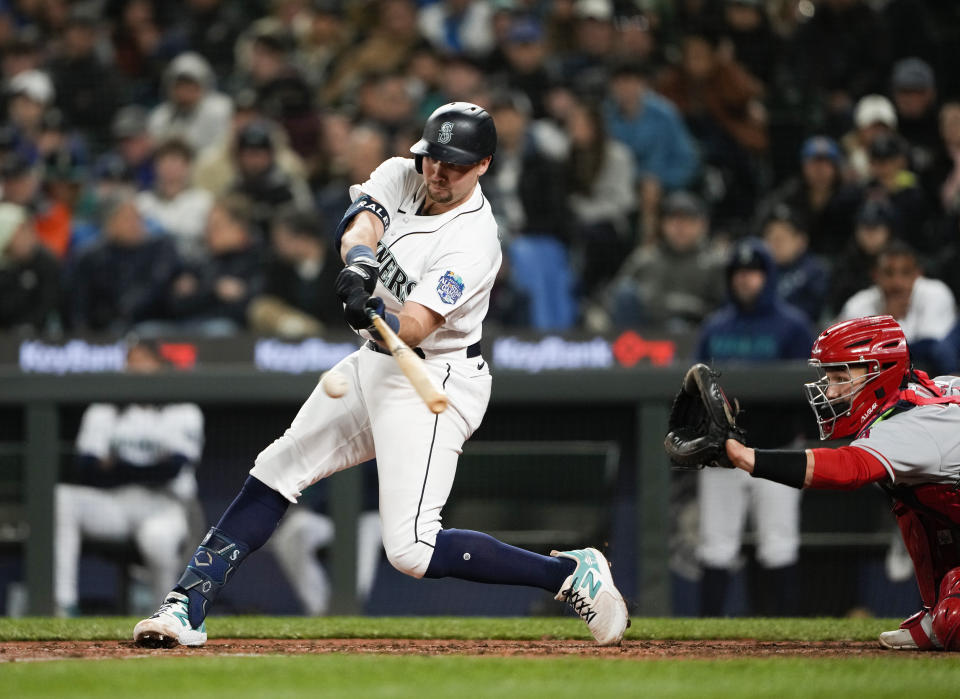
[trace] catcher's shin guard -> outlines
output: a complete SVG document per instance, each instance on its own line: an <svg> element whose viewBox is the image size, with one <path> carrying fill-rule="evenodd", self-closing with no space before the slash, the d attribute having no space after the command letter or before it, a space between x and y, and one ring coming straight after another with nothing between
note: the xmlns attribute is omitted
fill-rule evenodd
<svg viewBox="0 0 960 699"><path fill-rule="evenodd" d="M937 604L933 610L932 629L945 650L952 651L960 650L960 567L951 570L946 574L941 582L939 589L940 596Z"/></svg>
<svg viewBox="0 0 960 699"><path fill-rule="evenodd" d="M203 540L176 585L186 591L189 598L189 619L192 626L197 627L203 622L210 605L216 598L232 574L249 553L249 547L243 542L232 538L223 531L213 526Z"/></svg>

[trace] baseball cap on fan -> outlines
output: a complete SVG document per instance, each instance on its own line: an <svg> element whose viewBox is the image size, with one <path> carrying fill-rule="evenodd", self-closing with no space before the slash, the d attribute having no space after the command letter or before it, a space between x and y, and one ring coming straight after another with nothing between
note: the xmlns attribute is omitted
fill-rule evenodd
<svg viewBox="0 0 960 699"><path fill-rule="evenodd" d="M839 163L840 159L840 151L838 145L833 139L823 136L812 136L805 141L801 150L801 160L806 161L813 158L818 158L827 159L835 163Z"/></svg>
<svg viewBox="0 0 960 699"><path fill-rule="evenodd" d="M699 197L692 193L687 191L678 190L670 193L665 197L662 207L662 214L664 217L669 216L683 216L693 218L702 218L707 216L707 209L705 203Z"/></svg>
<svg viewBox="0 0 960 699"><path fill-rule="evenodd" d="M871 94L863 97L857 102L854 112L854 123L857 128L862 129L877 124L882 124L892 129L896 129L898 124L896 112L894 106L887 97L877 94Z"/></svg>
<svg viewBox="0 0 960 699"><path fill-rule="evenodd" d="M608 22L613 20L614 12L613 3L609 0L577 0L574 7L574 13L577 18L584 19L590 19L602 22Z"/></svg>
<svg viewBox="0 0 960 699"><path fill-rule="evenodd" d="M891 78L892 89L900 91L923 91L935 88L935 80L934 73L929 64L917 57L909 57L898 61L894 66Z"/></svg>
<svg viewBox="0 0 960 699"><path fill-rule="evenodd" d="M10 80L7 90L11 96L22 95L27 97L35 102L46 105L52 102L55 94L53 84L49 76L40 70L31 69L19 73Z"/></svg>

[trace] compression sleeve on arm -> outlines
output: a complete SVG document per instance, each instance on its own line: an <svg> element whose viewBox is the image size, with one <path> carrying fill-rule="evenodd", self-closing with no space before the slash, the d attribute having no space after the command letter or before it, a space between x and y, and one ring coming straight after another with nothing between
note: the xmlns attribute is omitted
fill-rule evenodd
<svg viewBox="0 0 960 699"><path fill-rule="evenodd" d="M769 480L799 489L803 488L806 474L806 463L807 459L805 450L774 450L754 449L754 466L751 476Z"/></svg>
<svg viewBox="0 0 960 699"><path fill-rule="evenodd" d="M869 483L881 481L890 476L881 461L863 449L851 446L836 448L821 448L813 449L814 459L814 471L809 488L845 490L853 490Z"/></svg>

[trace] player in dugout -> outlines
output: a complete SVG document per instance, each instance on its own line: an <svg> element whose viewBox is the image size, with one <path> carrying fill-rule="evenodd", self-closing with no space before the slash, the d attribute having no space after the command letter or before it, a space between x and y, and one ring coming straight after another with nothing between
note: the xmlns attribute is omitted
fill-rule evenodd
<svg viewBox="0 0 960 699"><path fill-rule="evenodd" d="M479 425L491 395L491 375L480 351L481 326L501 260L496 220L478 182L488 168L498 140L492 116L476 104L455 102L437 108L426 121L422 138L410 148L415 158L392 157L380 164L363 184L350 187L351 203L336 230L336 245L346 264L335 282L346 320L367 342L332 369L347 381L337 398L316 387L284 434L260 453L240 493L204 539L157 613L135 625L134 641L148 646L203 645L206 641L205 616L239 563L269 539L287 508L311 483L376 457L382 539L387 557L395 568L415 578L453 577L472 581L539 587L572 606L601 645L619 644L629 621L625 601L614 585L609 565L601 552L591 548L541 555L508 545L480 532L442 528L440 513L451 490L462 445ZM372 327L368 311L373 311L422 358L427 373L445 392L450 406L438 415L430 412Z"/></svg>
<svg viewBox="0 0 960 699"><path fill-rule="evenodd" d="M893 498L893 511L913 563L924 608L903 622L898 629L880 633L879 642L885 648L901 650L960 650L960 466L960 376L940 376L933 379L913 368L904 332L891 315L849 319L826 328L814 343L809 364L818 371L819 380L804 385L807 399L815 413L821 440L854 436L848 446L799 450L766 450L747 447L730 405L710 369L700 363L689 370L671 416L665 448L675 466L687 467L699 465L739 468L754 476L798 488L850 490L877 482Z"/></svg>

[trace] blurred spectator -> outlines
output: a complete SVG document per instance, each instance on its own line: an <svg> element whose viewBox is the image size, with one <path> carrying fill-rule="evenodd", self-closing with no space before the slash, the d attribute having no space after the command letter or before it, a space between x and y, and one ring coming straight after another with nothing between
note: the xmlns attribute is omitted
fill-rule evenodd
<svg viewBox="0 0 960 699"><path fill-rule="evenodd" d="M98 403L88 406L82 416L76 443L73 482L57 484L55 496L55 600L59 616L78 615L78 573L82 542L89 540L117 543L132 542L147 569L153 599L160 599L175 580L184 554L184 544L196 533L191 530L199 510L195 472L201 458L204 440L204 418L198 406L192 403L161 405L130 404L126 406ZM128 348L126 371L153 374L165 367L157 348L143 341Z"/></svg>
<svg viewBox="0 0 960 699"><path fill-rule="evenodd" d="M633 154L635 169L634 174L639 190L640 222L643 241L648 244L654 241L657 228L657 213L660 203L661 192L684 188L692 181L699 167L698 153L693 140L673 105L650 89L645 69L635 64L625 63L619 65L613 72L608 99L603 107L606 125L611 136L626 144Z"/></svg>
<svg viewBox="0 0 960 699"><path fill-rule="evenodd" d="M153 104L160 98L158 90L164 65L177 51L176 40L166 33L164 10L169 10L172 4L146 0L115 0L106 12L111 19L112 30L111 35L114 67L123 77L128 98L138 103Z"/></svg>
<svg viewBox="0 0 960 699"><path fill-rule="evenodd" d="M167 301L173 280L180 271L182 264L171 239L165 236L150 236L138 212L133 195L104 203L102 239L81 252L72 273L67 298L71 328L75 331L104 331L123 333L142 321L166 317Z"/></svg>
<svg viewBox="0 0 960 699"><path fill-rule="evenodd" d="M38 33L27 28L20 28L16 35L6 41L2 42L2 52L0 52L0 76L3 85L7 86L12 78L22 72L39 69L42 65L42 57L38 37Z"/></svg>
<svg viewBox="0 0 960 699"><path fill-rule="evenodd" d="M34 213L34 228L40 241L60 259L66 254L70 239L70 218L62 203L50 199L43 187L43 168L41 163L32 163L23 155L11 152L0 161L0 186L2 186L2 201L17 204L28 208Z"/></svg>
<svg viewBox="0 0 960 699"><path fill-rule="evenodd" d="M778 65L783 52L782 40L774 32L768 17L765 3L761 0L723 0L724 36L732 45L733 59L768 87L773 86Z"/></svg>
<svg viewBox="0 0 960 699"><path fill-rule="evenodd" d="M34 204L37 218L37 228L46 244L61 259L66 256L76 235L85 236L87 231L77 231L75 224L84 227L89 226L91 222L81 220L85 212L77 210L82 206L81 197L84 184L89 177L89 171L78 154L66 148L47 154L43 164L43 178L39 195Z"/></svg>
<svg viewBox="0 0 960 699"><path fill-rule="evenodd" d="M484 193L490 200L499 226L505 255L491 302L490 318L504 325L528 325L538 328L568 328L576 319L575 280L571 270L567 246L571 224L566 182L568 174L562 161L545 150L531 121L532 107L525 94L514 92L502 92L495 95L489 110L497 125L498 137L497 154L484 178Z"/></svg>
<svg viewBox="0 0 960 699"><path fill-rule="evenodd" d="M339 221L352 203L348 190L351 185L365 182L373 171L377 167L388 157L388 141L385 134L380 130L366 125L359 125L349 129L343 140L344 150L342 159L345 171L331 178L327 184L320 189L317 195L317 206L323 219L327 222ZM332 239L332 226L328 233Z"/></svg>
<svg viewBox="0 0 960 699"><path fill-rule="evenodd" d="M242 31L248 27L261 3L234 2L229 0L186 0L178 6L175 30L186 46L201 53L210 65L222 85L234 70L236 42Z"/></svg>
<svg viewBox="0 0 960 699"><path fill-rule="evenodd" d="M0 203L0 330L22 332L42 333L56 327L60 300L60 267L55 257L38 242L28 210L20 205L9 203Z"/></svg>
<svg viewBox="0 0 960 699"><path fill-rule="evenodd" d="M340 327L342 320L342 306L334 291L335 279L341 268L338 251L334 250L331 237L326 234L323 222L314 214L292 210L281 213L274 218L271 228L271 253L265 267L262 293L253 298L248 309L249 327L255 332L290 337L299 337L321 334L326 327Z"/></svg>
<svg viewBox="0 0 960 699"><path fill-rule="evenodd" d="M853 115L854 129L844 135L841 142L845 152L848 178L858 183L865 183L870 179L869 158L869 147L878 136L896 134L898 124L896 112L893 105L886 96L875 94L863 96L857 103Z"/></svg>
<svg viewBox="0 0 960 699"><path fill-rule="evenodd" d="M120 85L115 67L107 64L96 51L101 28L98 16L84 8L78 7L73 10L64 36L63 53L50 59L49 66L56 93L56 103L72 126L85 132L95 149L102 149L109 141L111 119L121 102Z"/></svg>
<svg viewBox="0 0 960 699"><path fill-rule="evenodd" d="M948 346L943 341L956 323L956 302L950 288L940 280L925 277L913 249L902 241L892 241L876 258L873 286L858 292L848 299L838 314L837 321L866 316L888 314L894 317L901 326L910 346L912 358L923 368L931 369L942 375L956 370L956 349Z"/></svg>
<svg viewBox="0 0 960 699"><path fill-rule="evenodd" d="M835 257L828 305L831 312L837 314L847 300L857 292L867 288L873 283L873 274L878 254L886 248L893 239L893 212L891 206L884 200L866 201L858 214L853 237L839 256Z"/></svg>
<svg viewBox="0 0 960 699"><path fill-rule="evenodd" d="M526 95L531 103L533 119L540 119L546 116L545 93L558 79L553 70L547 69L548 48L545 40L543 28L539 20L531 17L521 16L511 22L503 46L503 51L506 63L504 73L501 79L506 88Z"/></svg>
<svg viewBox="0 0 960 699"><path fill-rule="evenodd" d="M283 29L265 28L254 32L250 48L248 69L250 83L257 95L257 108L262 115L281 125L288 135L291 148L302 157L309 158L316 152L319 144L319 122L314 112L313 96L309 86L291 59L294 39Z"/></svg>
<svg viewBox="0 0 960 699"><path fill-rule="evenodd" d="M927 195L922 189L915 173L908 169L907 143L898 135L881 135L874 140L869 149L871 177L867 184L866 197L873 199L886 199L892 205L894 217L893 226L895 235L909 242L920 251L926 254L935 254L939 246L938 242L934 237L936 229L928 226L931 219L932 207Z"/></svg>
<svg viewBox="0 0 960 699"><path fill-rule="evenodd" d="M218 196L226 193L237 178L237 161L238 135L249 125L256 123L265 126L269 133L277 166L295 180L306 178L306 164L290 147L284 130L272 122L264 120L255 107L255 95L250 91L243 90L235 97L233 118L227 135L215 144L205 148L197 154L193 180L194 185L205 189Z"/></svg>
<svg viewBox="0 0 960 699"><path fill-rule="evenodd" d="M312 197L304 179L290 176L280 168L274 153L274 146L269 125L263 122L254 122L243 128L236 136L235 163L235 178L228 192L245 196L253 204L249 214L261 240L265 240L270 221L277 207L290 204L302 209L308 209L312 204Z"/></svg>
<svg viewBox="0 0 960 699"><path fill-rule="evenodd" d="M16 128L19 137L35 146L41 131L44 112L53 104L55 94L53 84L49 76L40 70L28 70L18 74L11 79L6 89L8 117L10 124Z"/></svg>
<svg viewBox="0 0 960 699"><path fill-rule="evenodd" d="M448 57L444 59L440 79L440 93L444 103L455 101L470 101L476 103L481 103L489 88L487 77L481 64L477 61L462 55Z"/></svg>
<svg viewBox="0 0 960 699"><path fill-rule="evenodd" d="M629 219L635 209L635 190L632 156L625 145L608 137L602 114L597 106L577 101L568 114L565 125L570 147L564 167L567 174L567 200L572 219L570 248L575 257L575 266L578 270L581 297L588 298L617 271L610 262L622 260L632 247L634 239Z"/></svg>
<svg viewBox="0 0 960 699"><path fill-rule="evenodd" d="M718 50L718 36L712 28L691 26L685 28L681 46L681 60L677 65L667 68L657 80L658 92L675 104L700 147L704 163L707 197L712 204L714 227L724 228L737 225L752 218L754 202L764 183L765 167L763 160L769 147L766 110L762 102L765 87L736 61L724 57Z"/></svg>
<svg viewBox="0 0 960 699"><path fill-rule="evenodd" d="M379 0L374 17L375 23L361 41L348 49L340 56L322 93L324 103L341 106L358 86L362 76L371 72L400 70L408 61L414 50L422 41L418 28L416 3L411 0Z"/></svg>
<svg viewBox="0 0 960 699"><path fill-rule="evenodd" d="M296 61L305 79L314 90L321 90L326 83L339 57L356 39L353 27L345 19L341 0L315 0L312 4L312 15L309 21L309 28L298 37L299 43L296 52Z"/></svg>
<svg viewBox="0 0 960 699"><path fill-rule="evenodd" d="M137 189L148 189L153 186L154 168L152 159L154 143L147 126L148 115L147 110L138 105L128 105L117 111L112 120L111 129L114 146L112 151L119 155L125 167L130 173Z"/></svg>
<svg viewBox="0 0 960 699"><path fill-rule="evenodd" d="M776 205L785 204L797 217L802 219L810 239L810 248L816 254L829 256L843 249L852 235L854 220L862 198L862 193L858 187L845 184L842 177L842 161L839 148L835 141L825 136L812 136L803 143L800 154L800 172L769 194L758 206L758 220L763 221Z"/></svg>
<svg viewBox="0 0 960 699"><path fill-rule="evenodd" d="M389 73L375 73L365 76L357 92L357 109L356 120L382 130L391 142L401 133L405 135L414 119L415 113L415 106L407 87L407 79L401 71Z"/></svg>
<svg viewBox="0 0 960 699"><path fill-rule="evenodd" d="M919 175L929 192L937 185L930 178L936 155L940 146L938 118L937 91L933 69L924 61L914 56L899 61L894 65L891 77L891 94L898 113L898 132L908 143L908 160L911 170Z"/></svg>
<svg viewBox="0 0 960 699"><path fill-rule="evenodd" d="M792 41L790 61L794 69L797 85L813 85L815 104L810 106L812 111L822 113L822 129L826 133L836 137L846 130L855 99L860 95L885 92L886 85L886 70L888 65L889 45L878 13L864 0L823 0L816 3L812 16L799 23Z"/></svg>
<svg viewBox="0 0 960 699"><path fill-rule="evenodd" d="M478 58L485 58L494 47L491 4L483 0L440 0L427 5L419 11L418 23L423 37L443 54L465 54Z"/></svg>
<svg viewBox="0 0 960 699"><path fill-rule="evenodd" d="M241 198L219 199L211 209L206 225L204 259L201 263L189 264L173 281L169 302L170 316L180 331L211 336L222 336L232 334L245 327L249 302L262 290L261 249L256 231L251 230L249 204ZM150 328L150 332L159 334L164 328L156 326Z"/></svg>
<svg viewBox="0 0 960 699"><path fill-rule="evenodd" d="M614 9L612 0L575 0L573 11L573 27L574 46L573 50L559 57L561 74L568 85L575 86L577 92L589 99L601 100L606 91L615 58L613 52L615 48Z"/></svg>
<svg viewBox="0 0 960 699"><path fill-rule="evenodd" d="M943 211L949 216L960 212L960 102L951 101L944 104L940 110L939 123L940 135L942 140L934 171L933 180L936 184L934 191L939 197L939 202Z"/></svg>
<svg viewBox="0 0 960 699"><path fill-rule="evenodd" d="M208 216L213 203L213 196L209 191L190 186L191 171L193 160L193 150L184 140L174 138L160 144L154 154L155 183L153 189L138 193L136 203L142 217L160 228L163 233L171 236L182 259L191 262L201 261L203 253L203 234Z"/></svg>
<svg viewBox="0 0 960 699"><path fill-rule="evenodd" d="M185 52L176 57L164 71L163 80L166 100L153 109L148 117L147 126L151 136L157 143L173 137L181 137L195 151L215 144L227 136L232 113L232 104L229 98L214 90L214 75L209 65L202 56L194 52Z"/></svg>
<svg viewBox="0 0 960 699"><path fill-rule="evenodd" d="M699 473L700 541L698 552L703 568L700 597L700 616L724 616L730 577L738 559L747 512L751 511L757 543L756 556L760 565L757 588L750 597L756 602L752 613L779 616L796 614L801 491L778 483L752 478L740 470L704 469ZM805 313L777 298L774 262L758 239L745 239L733 247L726 270L730 302L705 320L697 343L696 360L710 363L757 362L807 359L813 340ZM803 436L801 416L780 408L773 410L754 408L737 418L761 448L782 448L795 443Z"/></svg>
<svg viewBox="0 0 960 699"><path fill-rule="evenodd" d="M829 270L825 262L809 251L809 238L800 221L786 206L776 206L765 221L762 231L762 238L773 259L776 270L776 292L780 299L804 312L811 326L816 328L823 313L830 281Z"/></svg>
<svg viewBox="0 0 960 699"><path fill-rule="evenodd" d="M693 331L724 298L723 257L710 246L710 228L708 212L702 200L687 192L679 191L669 194L664 201L659 242L653 246L639 245L626 260L608 287L606 308L615 327L639 327L680 331ZM594 325L602 330L604 324L598 324L594 317Z"/></svg>

